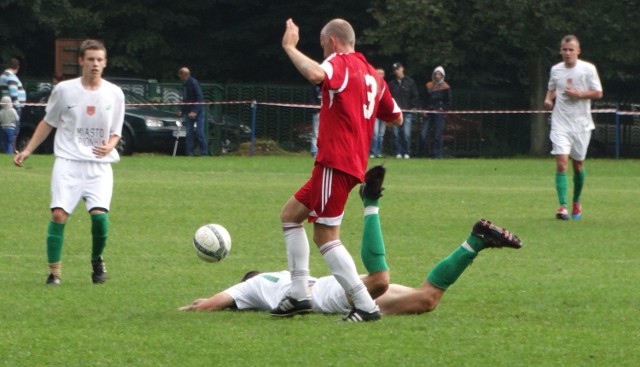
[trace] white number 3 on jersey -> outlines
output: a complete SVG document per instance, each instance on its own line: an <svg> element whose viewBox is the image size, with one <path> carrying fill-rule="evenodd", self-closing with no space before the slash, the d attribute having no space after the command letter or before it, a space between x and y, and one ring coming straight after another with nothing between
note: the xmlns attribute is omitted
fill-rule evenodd
<svg viewBox="0 0 640 367"><path fill-rule="evenodd" d="M375 98L377 93L377 85L376 81L374 77L370 75L365 75L365 83L368 88L367 97L367 104L363 105L364 113L364 117L367 119L371 118L372 114L373 114L375 102Z"/></svg>

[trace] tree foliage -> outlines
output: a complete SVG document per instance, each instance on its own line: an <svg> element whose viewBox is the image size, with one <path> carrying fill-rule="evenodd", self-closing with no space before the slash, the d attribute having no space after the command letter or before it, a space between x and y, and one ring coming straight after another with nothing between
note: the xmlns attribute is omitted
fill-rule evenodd
<svg viewBox="0 0 640 367"><path fill-rule="evenodd" d="M632 0L605 2L597 0L541 0L537 1L519 0L502 1L486 0L452 0L445 2L433 0L377 0L371 13L379 26L366 32L366 42L380 45L380 52L387 56L405 59L412 72L418 75L429 76L434 66L443 65L449 72L448 79L458 85L487 86L521 90L524 96L528 96L530 107L541 110L550 67L561 60L558 55L560 40L566 34L575 34L580 38L583 51L581 57L593 62L598 66L606 93L610 85L617 98L630 98L626 92L632 91L637 99L639 76L636 66L640 60L640 49L632 46L635 35L640 34L640 26L638 22L638 8ZM531 153L543 155L546 128L544 115L532 115L531 128Z"/></svg>
<svg viewBox="0 0 640 367"><path fill-rule="evenodd" d="M560 59L558 52L561 36L575 33L581 40L582 58L593 62L598 66L605 89L605 95L628 100L638 99L640 48L635 47L635 38L640 32L640 9L635 0L602 1L598 0L448 0L374 0L370 2L335 0L305 0L282 2L267 0L195 0L179 2L164 0L117 1L113 0L0 0L0 55L3 61L15 56L23 61L22 75L41 77L51 75L54 65L54 43L57 38L102 38L107 46L109 63L107 74L158 79L162 81L176 80L175 72L182 65L189 66L200 81L220 81L304 83L280 48L285 20L290 17L301 27L300 49L320 61L319 30L328 20L338 17L350 20L358 36L357 49L363 52L374 65L388 68L393 61L405 62L409 74L420 83L429 80L434 66L443 65L447 71L447 79L455 86L486 87L519 92L532 108L541 109L549 68ZM540 154L544 135L544 120L537 116L532 122L532 152Z"/></svg>

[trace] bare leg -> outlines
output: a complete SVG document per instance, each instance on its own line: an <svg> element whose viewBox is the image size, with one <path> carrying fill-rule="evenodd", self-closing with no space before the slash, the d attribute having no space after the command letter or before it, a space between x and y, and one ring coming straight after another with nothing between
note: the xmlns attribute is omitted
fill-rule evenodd
<svg viewBox="0 0 640 367"><path fill-rule="evenodd" d="M436 287L426 281L421 288L412 288L397 284L390 284L389 288L386 293L376 299L378 305L383 314L420 314L432 311L436 308L445 292L445 290Z"/></svg>

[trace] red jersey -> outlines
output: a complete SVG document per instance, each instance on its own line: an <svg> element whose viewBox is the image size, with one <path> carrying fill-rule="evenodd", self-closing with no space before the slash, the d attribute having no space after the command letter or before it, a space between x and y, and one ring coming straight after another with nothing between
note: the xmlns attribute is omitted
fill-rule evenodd
<svg viewBox="0 0 640 367"><path fill-rule="evenodd" d="M321 65L326 74L322 87L322 102L318 137L316 163L348 173L362 182L367 168L369 151L376 117L383 121L392 121L400 117L401 111L393 99L386 82L366 60L360 52L341 54L332 54Z"/></svg>

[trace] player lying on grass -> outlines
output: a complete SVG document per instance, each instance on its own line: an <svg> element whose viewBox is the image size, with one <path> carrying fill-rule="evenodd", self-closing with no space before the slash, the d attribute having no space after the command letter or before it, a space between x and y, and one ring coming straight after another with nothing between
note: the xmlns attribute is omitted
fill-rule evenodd
<svg viewBox="0 0 640 367"><path fill-rule="evenodd" d="M360 191L364 204L364 221L361 256L368 273L361 278L383 314L419 314L435 310L445 292L458 278L471 263L479 252L487 248L497 248L508 247L517 249L522 246L520 239L509 231L495 226L490 222L483 219L476 222L466 241L432 269L421 287L414 288L398 284L389 284L389 270L385 258L385 250L379 218L379 202L385 170L382 166L377 166L368 171ZM287 294L291 285L290 273L286 271L263 273L253 271L246 273L241 282L209 298L197 299L190 304L179 308L179 310L217 311L227 309L269 311ZM339 313L346 314L354 307L345 292L332 275L319 278L311 278L309 282L313 312L320 313Z"/></svg>

